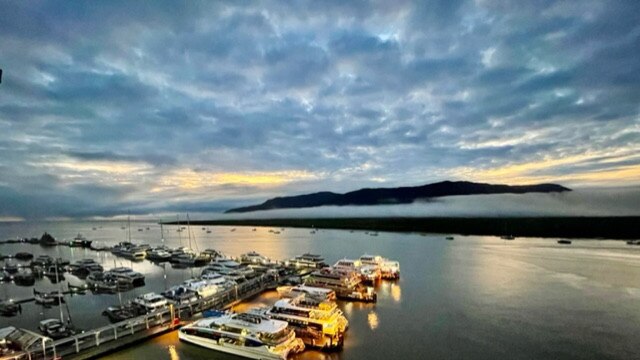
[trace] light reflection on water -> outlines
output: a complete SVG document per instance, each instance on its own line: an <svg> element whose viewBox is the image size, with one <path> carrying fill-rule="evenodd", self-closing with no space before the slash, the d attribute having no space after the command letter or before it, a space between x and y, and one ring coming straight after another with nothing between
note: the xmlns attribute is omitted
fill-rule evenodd
<svg viewBox="0 0 640 360"><path fill-rule="evenodd" d="M210 235L197 226L192 228L198 249L213 248L234 256L253 250L275 259L286 259L305 252L321 253L330 264L344 257L357 257L364 253L378 254L401 261L402 277L398 282L382 282L377 286L378 304L338 302L350 322L343 351L338 353L304 352L295 359L361 359L422 358L446 359L457 358L499 358L522 359L547 358L590 359L613 358L640 358L636 337L640 330L640 289L640 247L629 247L618 241L576 241L569 247L558 246L553 239L520 239L505 241L492 237L456 236L454 241L445 241L443 235L431 235L380 233L376 238L358 232L319 230L313 235L306 229L287 229L279 235L268 232L269 228L259 228L254 232L249 228L211 227ZM200 273L197 269L174 269L170 265L158 266L146 261L134 263L103 253L65 247L45 248L27 245L1 245L0 253L6 254L24 251L72 259L93 258L108 267L129 266L147 275L147 286L122 294L125 301L144 292L161 291ZM96 241L113 244L126 239L127 234L120 223L41 223L37 224L0 224L0 240L17 236L40 236L46 229L59 239L71 239L79 232ZM188 360L206 358L237 359L179 342L174 332L109 356L115 359L147 358ZM98 314L105 308L118 302L117 295L74 296L67 299L74 321L89 329L106 323L106 319ZM39 320L60 315L57 307L48 309L25 303L23 316L0 319L0 327L13 325L34 330ZM132 226L133 241L160 245L160 229L158 225L137 223ZM236 307L239 312L255 306L268 306L277 300L276 292L269 292ZM30 296L32 288L3 284L0 291L1 298ZM187 243L186 233L176 233L176 227L166 226L164 236L169 247ZM45 279L35 283L38 290L52 290L60 287ZM67 275L65 282L80 283L75 277ZM104 226L93 232L92 226ZM136 231L149 226L150 230Z"/></svg>

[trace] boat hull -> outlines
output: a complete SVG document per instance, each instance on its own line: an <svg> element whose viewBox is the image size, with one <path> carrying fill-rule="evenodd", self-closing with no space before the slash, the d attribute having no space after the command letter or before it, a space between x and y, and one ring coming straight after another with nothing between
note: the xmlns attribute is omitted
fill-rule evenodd
<svg viewBox="0 0 640 360"><path fill-rule="evenodd" d="M228 343L186 334L182 332L178 333L180 340L199 346L213 350L236 355L241 357L253 359L265 359L282 360L286 359L288 354L279 355L268 351L264 345L259 347L251 347L239 346Z"/></svg>

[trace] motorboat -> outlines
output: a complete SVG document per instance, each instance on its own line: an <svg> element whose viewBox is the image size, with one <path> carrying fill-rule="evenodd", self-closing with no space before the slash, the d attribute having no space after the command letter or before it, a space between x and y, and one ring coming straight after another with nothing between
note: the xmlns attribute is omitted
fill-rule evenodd
<svg viewBox="0 0 640 360"><path fill-rule="evenodd" d="M271 260L264 256L254 251L252 251L241 255L240 260L241 263L248 264L259 264L263 265L270 264Z"/></svg>
<svg viewBox="0 0 640 360"><path fill-rule="evenodd" d="M72 247L78 247L89 248L91 245L92 241L87 239L82 235L79 232L76 237L72 240L69 242L69 246Z"/></svg>
<svg viewBox="0 0 640 360"><path fill-rule="evenodd" d="M164 248L156 248L149 250L146 254L146 258L151 261L157 262L161 262L170 261L172 257L171 253L169 252Z"/></svg>
<svg viewBox="0 0 640 360"><path fill-rule="evenodd" d="M166 298L158 294L151 292L139 296L135 298L131 301L134 305L138 306L143 312L148 313L163 309L167 307L168 303Z"/></svg>
<svg viewBox="0 0 640 360"><path fill-rule="evenodd" d="M32 266L37 266L44 267L54 262L53 258L47 255L39 255L39 256L35 258L32 262Z"/></svg>
<svg viewBox="0 0 640 360"><path fill-rule="evenodd" d="M202 319L181 328L178 333L179 340L213 350L252 359L266 359L283 360L288 358L289 354L300 352L304 349L304 343L296 337L295 332L289 327L287 322L278 320L272 320L263 315L244 313L227 314L216 317Z"/></svg>
<svg viewBox="0 0 640 360"><path fill-rule="evenodd" d="M174 286L162 293L161 295L170 300L174 303L178 305L186 304L190 304L195 302L199 300L199 296L195 291L191 290L182 285Z"/></svg>
<svg viewBox="0 0 640 360"><path fill-rule="evenodd" d="M206 258L210 261L218 259L226 259L227 257L221 252L214 249L206 249L200 253L200 255Z"/></svg>
<svg viewBox="0 0 640 360"><path fill-rule="evenodd" d="M186 289L194 292L201 298L207 298L212 296L223 290L227 287L223 285L227 282L218 283L214 280L200 279L191 279L184 282L183 285Z"/></svg>
<svg viewBox="0 0 640 360"><path fill-rule="evenodd" d="M120 254L120 256L121 256L128 259L136 261L141 261L145 259L147 255L146 249L144 247L140 246L136 246L134 245L122 250Z"/></svg>
<svg viewBox="0 0 640 360"><path fill-rule="evenodd" d="M54 305L59 305L65 302L63 294L59 291L44 292L38 291L34 289L33 291L35 302L38 304L49 306Z"/></svg>
<svg viewBox="0 0 640 360"><path fill-rule="evenodd" d="M34 258L33 254L26 252L19 252L14 255L15 259L22 261L26 261L30 260Z"/></svg>
<svg viewBox="0 0 640 360"><path fill-rule="evenodd" d="M562 240L558 240L557 243L563 245L571 245L572 243L572 241L567 239L560 239Z"/></svg>
<svg viewBox="0 0 640 360"><path fill-rule="evenodd" d="M128 249L134 246L131 242L126 241L124 242L120 242L116 245L111 248L111 252L115 255L121 256L124 252L130 250Z"/></svg>
<svg viewBox="0 0 640 360"><path fill-rule="evenodd" d="M2 300L4 301L0 301L0 316L9 317L17 315L17 314L22 312L22 308L20 304L16 304L11 300Z"/></svg>
<svg viewBox="0 0 640 360"><path fill-rule="evenodd" d="M276 289L280 297L287 298L295 298L302 295L306 297L314 300L323 301L331 301L336 299L336 294L334 290L318 287L314 287L302 285L298 285L296 286L280 286Z"/></svg>
<svg viewBox="0 0 640 360"><path fill-rule="evenodd" d="M86 284L91 288L93 292L100 293L112 293L129 289L134 286L127 280L120 279L113 275L100 272L94 272L89 274L86 278Z"/></svg>
<svg viewBox="0 0 640 360"><path fill-rule="evenodd" d="M55 340L65 338L74 335L75 331L70 327L66 325L59 319L47 319L40 322L38 328L41 333L50 338Z"/></svg>
<svg viewBox="0 0 640 360"><path fill-rule="evenodd" d="M35 283L35 276L32 270L30 269L20 269L17 273L12 276L13 280L16 286L33 286Z"/></svg>
<svg viewBox="0 0 640 360"><path fill-rule="evenodd" d="M83 259L75 262L69 265L68 269L72 274L81 278L86 278L90 273L95 272L103 272L104 268L93 259Z"/></svg>
<svg viewBox="0 0 640 360"><path fill-rule="evenodd" d="M255 277L255 271L245 265L239 263L235 261L227 259L218 259L213 261L208 265L204 268L212 272L216 272L226 276L235 277L239 275L248 278Z"/></svg>
<svg viewBox="0 0 640 360"><path fill-rule="evenodd" d="M270 318L285 321L295 330L296 336L303 340L306 345L319 348L328 349L333 349L342 347L344 338L344 334L348 327L348 321L342 312L334 302L320 301L308 298L303 295L295 298L288 298L277 301L272 308L268 309L264 314Z"/></svg>
<svg viewBox="0 0 640 360"><path fill-rule="evenodd" d="M106 272L105 274L113 276L119 280L130 283L135 287L140 286L144 286L145 282L145 276L138 272L134 271L130 268L126 267L116 267Z"/></svg>
<svg viewBox="0 0 640 360"><path fill-rule="evenodd" d="M142 315L140 309L136 306L130 303L123 305L111 306L106 309L102 313L102 315L107 316L111 322L118 322L133 318L137 316Z"/></svg>

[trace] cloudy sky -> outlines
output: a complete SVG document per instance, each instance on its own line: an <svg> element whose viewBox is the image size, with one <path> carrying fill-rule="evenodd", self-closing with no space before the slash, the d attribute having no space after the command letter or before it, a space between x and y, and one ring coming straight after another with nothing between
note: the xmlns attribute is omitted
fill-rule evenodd
<svg viewBox="0 0 640 360"><path fill-rule="evenodd" d="M547 1L507 0L368 1L225 2L107 1L103 2L21 1L0 2L0 66L4 71L0 92L0 219L99 216L182 211L213 212L275 196L321 190L346 191L366 186L416 185L448 178L511 184L555 182L572 187L611 187L640 185L640 3L636 1Z"/></svg>

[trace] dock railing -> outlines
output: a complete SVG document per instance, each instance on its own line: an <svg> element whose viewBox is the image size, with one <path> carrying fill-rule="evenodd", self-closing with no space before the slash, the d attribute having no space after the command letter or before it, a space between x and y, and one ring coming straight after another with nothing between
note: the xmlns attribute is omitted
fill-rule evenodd
<svg viewBox="0 0 640 360"><path fill-rule="evenodd" d="M203 311L211 309L227 309L244 300L252 297L268 289L274 288L277 284L277 278L269 275L261 275L206 298L201 298L191 303L185 304L172 304L167 308L126 320L83 332L70 337L54 341L45 337L41 348L37 348L7 357L1 356L0 360L45 359L84 359L93 358L122 348L126 346L178 328L188 321L200 316Z"/></svg>

